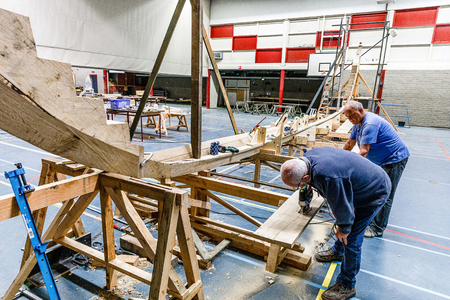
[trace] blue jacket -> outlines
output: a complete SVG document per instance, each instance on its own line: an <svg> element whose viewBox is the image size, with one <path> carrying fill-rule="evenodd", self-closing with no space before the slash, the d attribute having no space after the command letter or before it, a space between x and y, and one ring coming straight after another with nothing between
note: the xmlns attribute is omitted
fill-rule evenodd
<svg viewBox="0 0 450 300"><path fill-rule="evenodd" d="M355 208L368 207L373 207L374 211L379 207L384 204L390 193L391 187L391 182L387 174L383 169L356 153L334 148L326 147L312 149L303 156L308 159L310 163L310 184L317 189L320 195L326 198L335 216L337 225L342 233L350 233L355 217Z"/></svg>

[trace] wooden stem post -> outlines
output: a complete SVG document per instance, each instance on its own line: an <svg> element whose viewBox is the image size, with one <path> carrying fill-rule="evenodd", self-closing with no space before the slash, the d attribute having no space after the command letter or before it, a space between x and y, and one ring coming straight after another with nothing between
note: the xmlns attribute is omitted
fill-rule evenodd
<svg viewBox="0 0 450 300"><path fill-rule="evenodd" d="M203 5L201 0L191 0L192 8L192 32L191 36L192 40L191 57L191 145L193 158L197 159L201 157L201 127L202 113L202 39L203 17Z"/></svg>

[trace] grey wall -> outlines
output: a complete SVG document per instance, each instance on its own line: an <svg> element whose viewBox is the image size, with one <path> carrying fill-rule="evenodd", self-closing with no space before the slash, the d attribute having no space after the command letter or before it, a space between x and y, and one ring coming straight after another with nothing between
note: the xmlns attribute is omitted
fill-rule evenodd
<svg viewBox="0 0 450 300"><path fill-rule="evenodd" d="M181 98L186 99L191 99L191 77L164 77L158 76L154 85L154 89L162 89L168 92L169 98L173 99L177 99ZM203 78L202 94L204 103L206 100L206 78Z"/></svg>

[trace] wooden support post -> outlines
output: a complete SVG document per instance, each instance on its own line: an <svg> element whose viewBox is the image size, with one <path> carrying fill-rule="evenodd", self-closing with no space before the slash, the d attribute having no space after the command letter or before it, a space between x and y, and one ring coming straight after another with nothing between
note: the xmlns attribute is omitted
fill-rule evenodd
<svg viewBox="0 0 450 300"><path fill-rule="evenodd" d="M227 109L233 128L234 131L236 135L239 134L232 111L224 85L216 61L214 57L213 51L211 46L209 40L205 27L203 25L203 37L209 57L211 61L213 68L214 71L222 93Z"/></svg>
<svg viewBox="0 0 450 300"><path fill-rule="evenodd" d="M268 255L266 267L266 271L273 273L275 273L278 266L277 264L279 255L281 250L281 246L276 244L271 244Z"/></svg>
<svg viewBox="0 0 450 300"><path fill-rule="evenodd" d="M178 240L181 252L182 259L186 275L186 278L189 285L193 285L201 281L199 266L198 266L194 243L191 228L188 210L186 205L182 205L179 211L179 219L177 229ZM193 299L199 300L203 300L205 299L202 286L198 291L197 295Z"/></svg>
<svg viewBox="0 0 450 300"><path fill-rule="evenodd" d="M192 8L192 29L191 40L192 44L191 53L191 145L193 158L201 158L201 147L202 97L202 40L203 18L203 1L199 0L191 0Z"/></svg>
<svg viewBox="0 0 450 300"><path fill-rule="evenodd" d="M171 259L172 255L170 251L173 247L175 240L175 234L178 220L179 210L179 206L176 205L176 195L167 193L164 200L163 210L159 212L162 215L160 224L159 225L157 247L157 251L155 257L153 272L152 276L153 280L150 289L149 299L154 300L161 300L166 299L167 289L169 279L171 264Z"/></svg>
<svg viewBox="0 0 450 300"><path fill-rule="evenodd" d="M254 186L255 188L259 188L260 186L260 184L256 182L260 180L261 164L261 160L259 159L255 159L255 163L254 178L254 182L255 180Z"/></svg>
<svg viewBox="0 0 450 300"><path fill-rule="evenodd" d="M105 187L106 190L120 210L125 219L143 247L147 257L153 262L155 262L156 249L157 243L155 238L150 233L130 201L124 192L119 190L117 192L113 189L109 187ZM181 294L186 290L181 279L172 267L169 268L169 289L177 293Z"/></svg>
<svg viewBox="0 0 450 300"><path fill-rule="evenodd" d="M208 205L210 202L210 200L208 196L207 196L203 193L197 193L197 198L194 198L201 201L206 202L205 204ZM208 209L197 208L197 213L196 215L200 216L204 216L209 217L210 215L210 210ZM199 176L210 177L210 170L206 171L201 171L199 172Z"/></svg>
<svg viewBox="0 0 450 300"><path fill-rule="evenodd" d="M112 202L111 198L104 188L105 187L100 187L100 197L102 216L103 243L104 253L104 258L107 263L115 259L115 248L113 214ZM106 267L106 288L111 291L117 284L117 271L110 267Z"/></svg>

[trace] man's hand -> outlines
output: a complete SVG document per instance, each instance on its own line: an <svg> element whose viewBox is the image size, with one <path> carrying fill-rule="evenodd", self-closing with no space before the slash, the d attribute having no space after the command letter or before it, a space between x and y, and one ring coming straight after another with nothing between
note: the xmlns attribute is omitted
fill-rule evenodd
<svg viewBox="0 0 450 300"><path fill-rule="evenodd" d="M352 150L354 147L356 143L356 140L348 139L344 146L343 145L343 150L352 151Z"/></svg>
<svg viewBox="0 0 450 300"><path fill-rule="evenodd" d="M338 240L342 242L346 245L347 245L347 236L350 234L345 234L340 231L339 227L337 227L336 232L336 237Z"/></svg>

